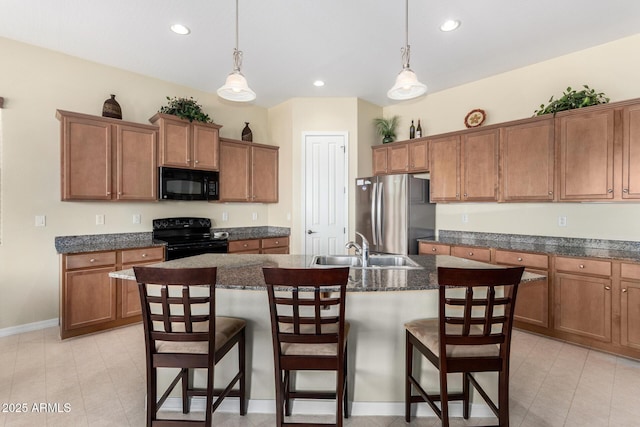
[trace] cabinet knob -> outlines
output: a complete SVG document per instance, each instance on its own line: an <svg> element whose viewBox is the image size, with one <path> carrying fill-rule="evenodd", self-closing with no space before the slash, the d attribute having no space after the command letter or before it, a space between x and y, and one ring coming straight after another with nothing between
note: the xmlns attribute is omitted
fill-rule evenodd
<svg viewBox="0 0 640 427"><path fill-rule="evenodd" d="M605 290L607 290L607 291L611 289L609 286L605 286Z"/></svg>
<svg viewBox="0 0 640 427"><path fill-rule="evenodd" d="M243 243L243 247L245 247L245 248L249 246L245 243L244 245Z"/></svg>
<svg viewBox="0 0 640 427"><path fill-rule="evenodd" d="M548 195L553 195L553 193L554 192L550 191L549 190Z"/></svg>
<svg viewBox="0 0 640 427"><path fill-rule="evenodd" d="M518 257L517 260L521 262L522 261L524 260L520 257Z"/></svg>
<svg viewBox="0 0 640 427"><path fill-rule="evenodd" d="M607 193L611 193L614 191L612 189L608 189L607 192Z"/></svg>
<svg viewBox="0 0 640 427"><path fill-rule="evenodd" d="M91 258L90 261L92 263L96 261L96 259L95 258Z"/></svg>
<svg viewBox="0 0 640 427"><path fill-rule="evenodd" d="M626 187L624 190L623 188L623 193L625 193L625 194L629 192L629 191Z"/></svg>
<svg viewBox="0 0 640 427"><path fill-rule="evenodd" d="M462 195L466 198L467 197L467 193L465 193Z"/></svg>
<svg viewBox="0 0 640 427"><path fill-rule="evenodd" d="M200 162L197 160L195 160L194 163L197 164Z"/></svg>
<svg viewBox="0 0 640 427"><path fill-rule="evenodd" d="M585 267L583 264L579 264L579 268L582 269L586 268Z"/></svg>
<svg viewBox="0 0 640 427"><path fill-rule="evenodd" d="M473 256L473 252L469 252L469 256Z"/></svg>
<svg viewBox="0 0 640 427"><path fill-rule="evenodd" d="M123 193L122 192L118 192L118 195L122 195Z"/></svg>
<svg viewBox="0 0 640 427"><path fill-rule="evenodd" d="M456 193L456 198L460 197L459 196L459 193Z"/></svg>
<svg viewBox="0 0 640 427"><path fill-rule="evenodd" d="M276 246L278 243L279 245L279 241L275 241Z"/></svg>
<svg viewBox="0 0 640 427"><path fill-rule="evenodd" d="M624 287L622 290L623 293L626 293L627 291L626 287L625 289Z"/></svg>
<svg viewBox="0 0 640 427"><path fill-rule="evenodd" d="M148 254L144 253L140 256L143 258L147 257L147 255Z"/></svg>
<svg viewBox="0 0 640 427"><path fill-rule="evenodd" d="M432 251L435 252L437 251L436 247L432 247Z"/></svg>
<svg viewBox="0 0 640 427"><path fill-rule="evenodd" d="M109 191L105 194L110 195L111 195L111 192Z"/></svg>

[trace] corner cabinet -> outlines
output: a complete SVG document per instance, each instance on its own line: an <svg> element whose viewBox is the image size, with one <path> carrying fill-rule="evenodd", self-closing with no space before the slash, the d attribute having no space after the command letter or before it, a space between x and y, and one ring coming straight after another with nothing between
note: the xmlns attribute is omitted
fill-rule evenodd
<svg viewBox="0 0 640 427"><path fill-rule="evenodd" d="M158 132L155 126L126 122L120 120L58 110L55 114L61 124L61 201L82 200L153 201L157 199L157 144Z"/></svg>
<svg viewBox="0 0 640 427"><path fill-rule="evenodd" d="M278 202L278 153L279 147L274 146L250 143L242 141L220 138L220 202L240 202L273 203Z"/></svg>
<svg viewBox="0 0 640 427"><path fill-rule="evenodd" d="M148 120L159 127L160 143L160 154L159 165L164 166L203 170L219 170L219 130L222 126L213 123L191 122L172 115L158 113Z"/></svg>
<svg viewBox="0 0 640 427"><path fill-rule="evenodd" d="M142 265L164 261L164 247L149 247L136 249L91 252L75 254L62 254L61 259L60 335L62 339L108 329L140 321L141 317L140 299L136 282L108 277L110 272Z"/></svg>

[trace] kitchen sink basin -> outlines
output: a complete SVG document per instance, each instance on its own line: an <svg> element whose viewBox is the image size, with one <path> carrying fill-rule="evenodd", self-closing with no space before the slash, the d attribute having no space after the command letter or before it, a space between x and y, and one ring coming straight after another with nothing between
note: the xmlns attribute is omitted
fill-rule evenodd
<svg viewBox="0 0 640 427"><path fill-rule="evenodd" d="M404 255L369 255L369 267L363 267L362 262L362 257L354 255L318 255L313 257L311 267L330 266L348 266L352 268L368 268L375 269L379 268L390 269L409 269L422 268L419 264Z"/></svg>

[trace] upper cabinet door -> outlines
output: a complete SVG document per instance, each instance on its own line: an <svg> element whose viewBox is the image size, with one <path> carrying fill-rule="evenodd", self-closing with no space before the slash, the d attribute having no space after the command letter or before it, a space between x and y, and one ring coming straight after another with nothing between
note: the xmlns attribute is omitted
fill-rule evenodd
<svg viewBox="0 0 640 427"><path fill-rule="evenodd" d="M494 130L482 131L464 134L462 137L462 166L463 174L462 181L463 201L497 201L498 197L498 163L499 131L495 128Z"/></svg>
<svg viewBox="0 0 640 427"><path fill-rule="evenodd" d="M160 128L160 159L159 164L163 166L167 166L179 168L189 168L192 164L191 144L190 144L192 128L188 121L163 115L157 122Z"/></svg>
<svg viewBox="0 0 640 427"><path fill-rule="evenodd" d="M251 175L252 201L263 203L274 203L278 202L278 170L278 147L271 148L260 146L252 146L252 171Z"/></svg>
<svg viewBox="0 0 640 427"><path fill-rule="evenodd" d="M556 137L559 147L559 157L560 169L559 174L560 194L559 200L563 201L574 200L606 200L613 199L614 195L613 183L614 179L613 157L614 147L614 112L612 108L599 111L586 113L579 112L556 118Z"/></svg>
<svg viewBox="0 0 640 427"><path fill-rule="evenodd" d="M623 199L640 199L640 105L635 105L623 109L623 152L622 159L623 163L622 168L623 173L622 194Z"/></svg>
<svg viewBox="0 0 640 427"><path fill-rule="evenodd" d="M429 172L428 151L428 144L426 139L422 141L413 141L408 144L409 148L409 172Z"/></svg>
<svg viewBox="0 0 640 427"><path fill-rule="evenodd" d="M501 201L552 201L554 197L554 120L550 117L544 120L501 128L501 160L502 164L501 177Z"/></svg>
<svg viewBox="0 0 640 427"><path fill-rule="evenodd" d="M432 202L439 202L456 201L460 200L460 136L452 136L429 140L429 153L431 177L430 180L430 197Z"/></svg>
<svg viewBox="0 0 640 427"><path fill-rule="evenodd" d="M386 174L388 169L387 147L383 146L376 146L372 148L372 152L373 174L376 175Z"/></svg>
<svg viewBox="0 0 640 427"><path fill-rule="evenodd" d="M58 117L61 121L61 157L62 171L61 190L62 200L110 200L112 196L112 133L113 129L111 123L103 120L58 113Z"/></svg>
<svg viewBox="0 0 640 427"><path fill-rule="evenodd" d="M157 131L152 129L125 125L116 125L117 143L117 193L115 198L119 200L157 200L157 189L158 185L157 172Z"/></svg>
<svg viewBox="0 0 640 427"><path fill-rule="evenodd" d="M193 153L193 167L197 169L215 170L219 170L219 129L210 125L194 123L192 123Z"/></svg>
<svg viewBox="0 0 640 427"><path fill-rule="evenodd" d="M389 171L391 173L406 173L408 170L408 165L409 161L408 156L408 144L400 144L398 145L393 145L388 147Z"/></svg>

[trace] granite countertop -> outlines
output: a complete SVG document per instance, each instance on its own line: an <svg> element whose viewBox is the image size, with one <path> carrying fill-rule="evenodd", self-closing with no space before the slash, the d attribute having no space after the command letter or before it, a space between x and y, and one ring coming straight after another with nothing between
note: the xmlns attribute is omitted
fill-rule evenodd
<svg viewBox="0 0 640 427"><path fill-rule="evenodd" d="M204 254L191 257L164 262L151 265L166 268L173 268L218 267L217 280L217 287L222 288L256 290L264 289L265 284L262 272L262 267L306 268L310 266L313 256L295 255L259 255L237 254ZM505 268L500 266L449 256L423 256L413 255L409 257L418 263L422 268L407 269L393 269L373 268L369 269L351 268L347 290L351 292L368 291L428 290L437 288L437 267L482 268ZM136 280L132 269L128 269L110 273L111 277L129 280ZM539 280L545 277L525 271L523 282Z"/></svg>
<svg viewBox="0 0 640 427"><path fill-rule="evenodd" d="M135 233L123 233L69 236L56 236L54 242L56 250L59 254L67 254L113 250L131 249L144 247L163 246L167 244L165 242L153 240L152 232L139 232ZM229 241L237 240L254 239L290 236L290 229L285 227L260 226L253 227L212 228L211 232L225 231L229 232Z"/></svg>
<svg viewBox="0 0 640 427"><path fill-rule="evenodd" d="M563 256L600 258L612 260L623 260L640 262L640 242L629 241L573 238L537 236L510 234L484 233L441 230L437 239L427 238L417 240L423 242L434 242L455 245L475 246L517 251L532 252Z"/></svg>

